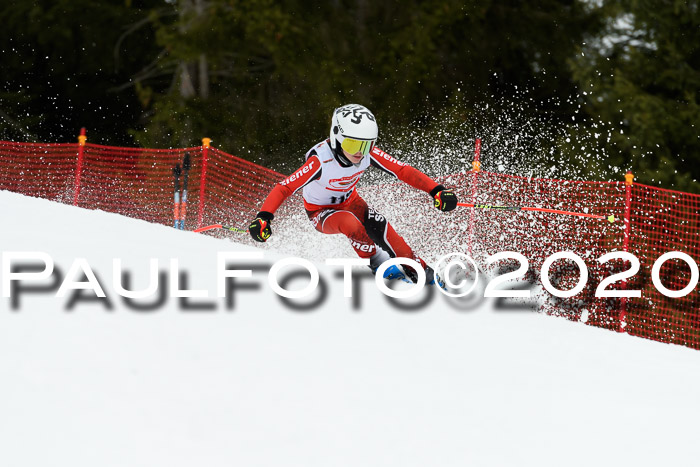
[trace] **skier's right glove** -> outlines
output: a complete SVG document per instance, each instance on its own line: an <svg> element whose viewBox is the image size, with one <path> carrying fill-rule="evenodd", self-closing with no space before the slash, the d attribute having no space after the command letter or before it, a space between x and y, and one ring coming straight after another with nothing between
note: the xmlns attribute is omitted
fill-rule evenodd
<svg viewBox="0 0 700 467"><path fill-rule="evenodd" d="M256 218L249 226L248 231L253 239L259 242L266 242L272 234L270 225L274 215L266 211L262 211L257 214Z"/></svg>

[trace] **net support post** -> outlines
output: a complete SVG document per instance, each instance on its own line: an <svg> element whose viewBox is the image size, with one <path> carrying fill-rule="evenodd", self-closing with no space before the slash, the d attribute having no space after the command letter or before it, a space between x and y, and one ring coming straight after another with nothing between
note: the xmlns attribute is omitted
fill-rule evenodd
<svg viewBox="0 0 700 467"><path fill-rule="evenodd" d="M481 138L476 138L475 143L474 158L472 164L471 197L471 204L476 204L476 197L478 177L481 167L480 159L481 145ZM469 226L467 244L468 255L471 256L473 247L473 238L475 209L471 207L469 218Z"/></svg>
<svg viewBox="0 0 700 467"><path fill-rule="evenodd" d="M86 133L86 129L84 126L80 131L78 138L78 150L76 166L74 185L74 195L73 206L77 206L80 192L81 184L81 178L83 163L83 159L84 147L86 143L87 139Z"/></svg>
<svg viewBox="0 0 700 467"><path fill-rule="evenodd" d="M631 210L632 190L634 182L634 174L629 170L625 175L625 198L624 221L624 233L622 250L628 253L631 233ZM625 332L626 322L626 316L628 297L621 297L621 305L618 332ZM626 279L622 281L621 287L623 291L627 288L627 281Z"/></svg>

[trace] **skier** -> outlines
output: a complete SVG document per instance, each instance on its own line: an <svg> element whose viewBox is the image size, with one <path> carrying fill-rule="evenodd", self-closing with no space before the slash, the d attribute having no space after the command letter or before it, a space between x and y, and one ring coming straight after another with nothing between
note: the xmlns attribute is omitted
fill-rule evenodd
<svg viewBox="0 0 700 467"><path fill-rule="evenodd" d="M375 145L378 134L378 128L374 115L365 107L354 103L337 108L333 113L329 139L319 143L306 153L306 162L290 176L276 185L268 195L255 219L250 224L249 231L253 239L264 243L272 234L270 225L275 212L284 201L299 189L303 189L304 206L311 222L318 231L327 234L343 234L350 239L351 244L359 257L369 259L371 272L376 273L378 267L389 258L402 257L415 260L425 268L427 283L434 283L434 271L421 258L416 255L401 236L397 234L386 218L371 207L360 197L355 187L367 167L373 166L394 176L415 188L429 193L434 200L434 206L441 211L450 211L456 208L457 198L454 192L437 183L417 169L395 159ZM418 277L416 271L409 266L403 264L404 274L395 266L388 268L384 277L390 279L402 279L406 277L415 283Z"/></svg>

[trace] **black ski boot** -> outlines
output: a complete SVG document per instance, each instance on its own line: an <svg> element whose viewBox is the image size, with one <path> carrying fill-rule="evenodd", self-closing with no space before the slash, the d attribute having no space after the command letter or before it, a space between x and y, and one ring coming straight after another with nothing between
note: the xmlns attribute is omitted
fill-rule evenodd
<svg viewBox="0 0 700 467"><path fill-rule="evenodd" d="M426 285L436 285L445 290L445 285L444 281L438 274L434 272L433 268L426 264L425 263L424 269L426 276L425 281ZM416 283L418 282L418 276L417 271L413 268L404 264L403 267L406 276L411 282Z"/></svg>

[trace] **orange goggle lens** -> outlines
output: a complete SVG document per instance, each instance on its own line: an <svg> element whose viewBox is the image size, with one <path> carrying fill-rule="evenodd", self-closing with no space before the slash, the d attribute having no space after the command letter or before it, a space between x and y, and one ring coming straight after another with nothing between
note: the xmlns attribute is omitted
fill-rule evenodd
<svg viewBox="0 0 700 467"><path fill-rule="evenodd" d="M343 139L341 145L342 149L353 155L359 152L365 156L369 154L374 145L375 140L359 140L347 137Z"/></svg>

